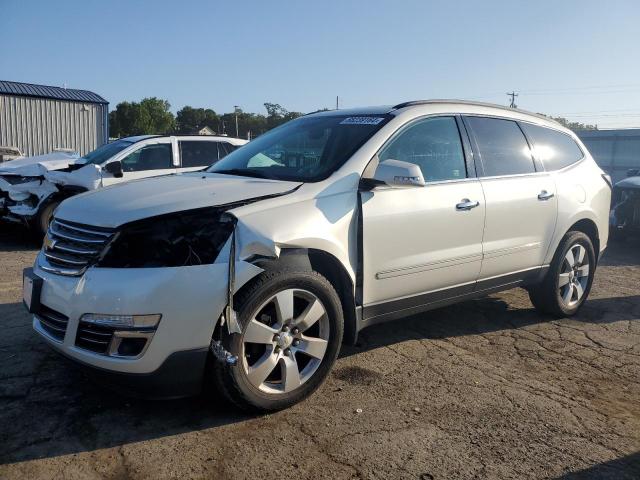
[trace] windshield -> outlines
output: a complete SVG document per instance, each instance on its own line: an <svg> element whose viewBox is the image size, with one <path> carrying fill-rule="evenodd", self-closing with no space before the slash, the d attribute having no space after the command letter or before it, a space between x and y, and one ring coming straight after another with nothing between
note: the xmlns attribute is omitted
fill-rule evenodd
<svg viewBox="0 0 640 480"><path fill-rule="evenodd" d="M107 160L134 143L131 141L122 139L124 140L118 140L104 145L89 153L82 157L85 164L100 164Z"/></svg>
<svg viewBox="0 0 640 480"><path fill-rule="evenodd" d="M392 117L383 115L373 116L353 116L337 115L303 117L289 122L261 136L230 154L209 168L208 172L229 174L262 178L307 182L319 181L327 177L337 169L361 146Z"/></svg>

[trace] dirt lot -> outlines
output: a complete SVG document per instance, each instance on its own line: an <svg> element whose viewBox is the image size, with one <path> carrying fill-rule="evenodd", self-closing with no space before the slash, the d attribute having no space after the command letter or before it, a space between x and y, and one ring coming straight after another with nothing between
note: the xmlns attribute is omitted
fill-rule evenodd
<svg viewBox="0 0 640 480"><path fill-rule="evenodd" d="M37 250L21 230L0 225L0 447L0 478L150 478L179 477L240 478L405 478L428 479L477 478L591 478L640 479L640 249L637 241L611 247L602 261L590 299L580 315L571 320L550 321L534 313L525 292L520 289L424 314L401 322L374 327L362 334L359 346L345 349L329 381L309 401L275 415L253 417L242 415L208 396L171 402L149 402L120 397L89 382L35 337L21 302L21 269L31 264Z"/></svg>

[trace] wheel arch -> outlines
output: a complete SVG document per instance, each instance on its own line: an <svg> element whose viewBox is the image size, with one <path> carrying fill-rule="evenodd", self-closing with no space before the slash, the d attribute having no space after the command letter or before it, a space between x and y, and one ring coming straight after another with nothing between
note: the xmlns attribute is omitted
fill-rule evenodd
<svg viewBox="0 0 640 480"><path fill-rule="evenodd" d="M344 265L332 254L319 249L307 248L283 248L278 258L263 258L255 260L254 264L265 270L280 269L284 267L306 270L311 270L321 274L333 285L340 300L344 319L344 330L343 343L354 344L357 339L357 323L355 299L354 293L355 289L353 282ZM234 297L238 295L248 286L249 281L235 293Z"/></svg>
<svg viewBox="0 0 640 480"><path fill-rule="evenodd" d="M588 218L584 218L579 220L571 225L565 234L570 231L579 231L585 233L590 239L593 245L596 258L598 257L600 250L600 238L598 228L595 222Z"/></svg>

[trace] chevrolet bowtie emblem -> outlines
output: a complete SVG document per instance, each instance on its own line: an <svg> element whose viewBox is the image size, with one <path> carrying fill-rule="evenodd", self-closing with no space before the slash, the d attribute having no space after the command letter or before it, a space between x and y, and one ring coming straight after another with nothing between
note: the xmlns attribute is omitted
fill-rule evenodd
<svg viewBox="0 0 640 480"><path fill-rule="evenodd" d="M44 244L47 249L54 249L57 242L56 240L50 238L49 235L46 235L44 240Z"/></svg>

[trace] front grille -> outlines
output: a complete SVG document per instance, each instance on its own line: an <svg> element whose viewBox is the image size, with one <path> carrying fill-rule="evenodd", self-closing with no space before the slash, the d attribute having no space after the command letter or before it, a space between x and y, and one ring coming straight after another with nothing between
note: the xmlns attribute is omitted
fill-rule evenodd
<svg viewBox="0 0 640 480"><path fill-rule="evenodd" d="M113 335L114 328L112 328L81 321L79 324L76 337L76 346L88 350L102 354L107 354Z"/></svg>
<svg viewBox="0 0 640 480"><path fill-rule="evenodd" d="M43 305L40 305L37 312L35 314L40 323L41 327L52 337L60 341L63 341L68 322L68 317L58 312Z"/></svg>
<svg viewBox="0 0 640 480"><path fill-rule="evenodd" d="M50 225L44 242L43 253L47 263L40 266L43 270L64 275L81 275L87 267L96 261L114 234L114 230L77 224L54 218Z"/></svg>

